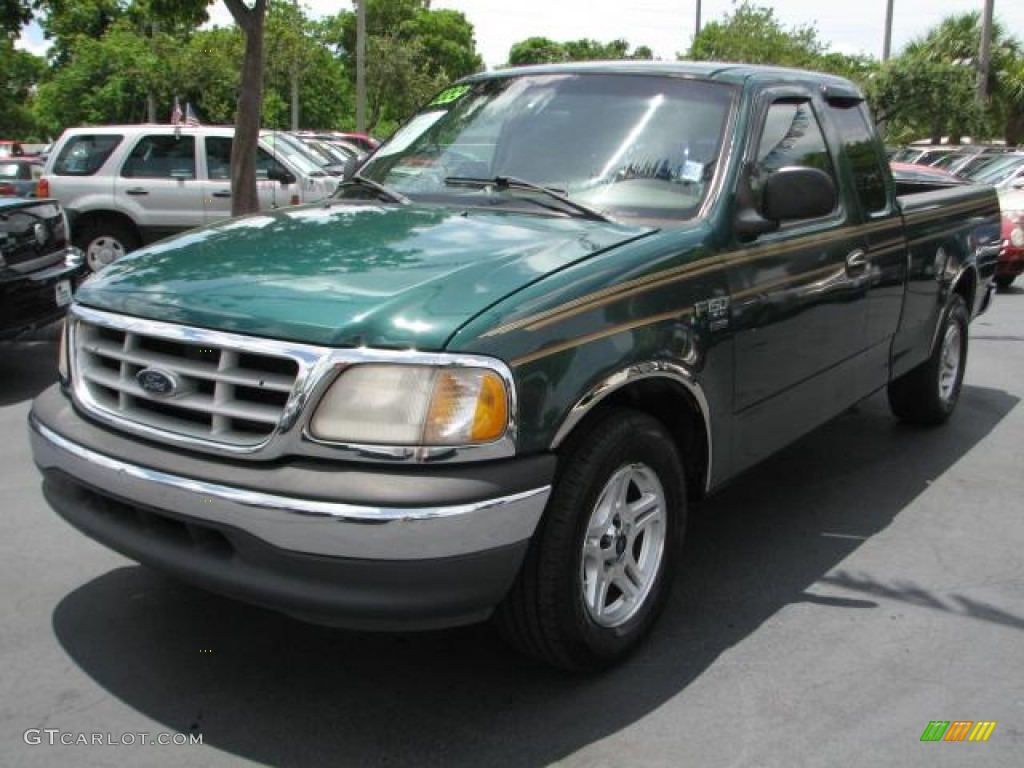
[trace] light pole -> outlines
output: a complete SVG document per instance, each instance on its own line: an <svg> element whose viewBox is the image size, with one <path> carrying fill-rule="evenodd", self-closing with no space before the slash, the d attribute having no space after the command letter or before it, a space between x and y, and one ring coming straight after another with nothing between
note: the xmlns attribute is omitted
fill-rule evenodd
<svg viewBox="0 0 1024 768"><path fill-rule="evenodd" d="M994 0L985 0L984 12L982 19L981 38L979 51L976 94L978 103L983 106L987 104L988 98L988 81L991 62L991 46L994 6Z"/></svg>
<svg viewBox="0 0 1024 768"><path fill-rule="evenodd" d="M700 34L701 28L701 0L696 0L695 28L694 39Z"/></svg>
<svg viewBox="0 0 1024 768"><path fill-rule="evenodd" d="M887 0L886 9L884 39L883 44L882 61L884 62L890 59L892 30L893 10L894 0Z"/></svg>
<svg viewBox="0 0 1024 768"><path fill-rule="evenodd" d="M357 6L356 73L357 107L357 132L361 133L365 132L366 91L365 72L366 42L366 33L365 0L356 0Z"/></svg>

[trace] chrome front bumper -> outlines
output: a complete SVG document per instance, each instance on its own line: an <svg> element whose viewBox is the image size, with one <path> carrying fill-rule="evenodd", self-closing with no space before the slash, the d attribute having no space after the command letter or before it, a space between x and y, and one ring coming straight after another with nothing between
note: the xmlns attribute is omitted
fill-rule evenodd
<svg viewBox="0 0 1024 768"><path fill-rule="evenodd" d="M33 413L29 418L33 456L41 471L56 470L98 493L154 511L163 510L189 520L226 526L248 533L277 548L293 552L339 558L394 560L425 560L471 554L525 541L532 535L550 494L549 485L498 497L456 504L413 507L370 506L315 499L317 487L309 487L310 498L295 498L187 477L127 462L77 443L47 426Z"/></svg>

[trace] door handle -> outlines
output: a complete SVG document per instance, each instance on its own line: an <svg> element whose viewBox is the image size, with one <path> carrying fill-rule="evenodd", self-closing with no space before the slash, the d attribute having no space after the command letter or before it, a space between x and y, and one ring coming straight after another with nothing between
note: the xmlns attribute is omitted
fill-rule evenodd
<svg viewBox="0 0 1024 768"><path fill-rule="evenodd" d="M858 249L848 254L845 261L845 270L847 275L851 277L857 276L863 273L868 268L868 261L865 251Z"/></svg>
<svg viewBox="0 0 1024 768"><path fill-rule="evenodd" d="M138 196L148 195L149 191L143 188L132 188L125 190L125 193L129 195Z"/></svg>
<svg viewBox="0 0 1024 768"><path fill-rule="evenodd" d="M212 193L212 197L221 198L231 198L231 191L219 191Z"/></svg>

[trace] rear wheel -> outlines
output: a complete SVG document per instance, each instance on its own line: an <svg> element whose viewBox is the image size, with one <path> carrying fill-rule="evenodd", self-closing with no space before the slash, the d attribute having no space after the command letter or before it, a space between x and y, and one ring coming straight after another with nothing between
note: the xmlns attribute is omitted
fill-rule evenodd
<svg viewBox="0 0 1024 768"><path fill-rule="evenodd" d="M685 519L685 479L675 443L661 424L647 414L617 409L608 413L569 448L562 458L559 475L543 521L513 588L497 612L498 625L509 642L527 654L553 666L571 670L595 669L613 664L631 652L654 623L667 598L679 552Z"/></svg>
<svg viewBox="0 0 1024 768"><path fill-rule="evenodd" d="M939 335L935 348L927 361L889 384L888 393L891 409L898 418L909 423L924 425L937 425L946 421L952 413L959 399L966 365L968 346L968 315L966 306L961 296L954 294L945 310Z"/></svg>
<svg viewBox="0 0 1024 768"><path fill-rule="evenodd" d="M112 217L103 217L92 220L82 227L75 237L75 245L84 252L88 266L93 272L97 272L106 266L121 258L129 252L139 247L141 240L133 226Z"/></svg>

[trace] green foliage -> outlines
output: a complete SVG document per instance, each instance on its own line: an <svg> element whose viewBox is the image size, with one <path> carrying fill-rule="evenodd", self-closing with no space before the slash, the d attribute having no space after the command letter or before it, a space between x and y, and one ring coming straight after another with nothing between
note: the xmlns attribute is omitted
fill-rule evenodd
<svg viewBox="0 0 1024 768"><path fill-rule="evenodd" d="M888 139L893 142L924 137L937 141L944 135L955 141L966 135L978 138L1004 137L1010 144L1020 141L1024 132L1024 88L1021 80L1024 58L1020 41L1009 37L999 23L992 25L991 66L988 82L990 98L983 106L976 100L977 70L981 33L980 13L967 13L948 17L942 23L908 45L901 55L887 63L866 88L877 118L888 124Z"/></svg>
<svg viewBox="0 0 1024 768"><path fill-rule="evenodd" d="M23 24L27 23L31 18L31 10L30 3L26 0L0 0L0 37L11 40L16 39Z"/></svg>
<svg viewBox="0 0 1024 768"><path fill-rule="evenodd" d="M607 43L585 38L562 43L553 41L544 37L530 37L511 46L508 58L508 65L517 66L575 61L591 61L636 59L653 60L653 53L648 46L639 46L633 53L629 53L629 43L623 39L617 39Z"/></svg>
<svg viewBox="0 0 1024 768"><path fill-rule="evenodd" d="M203 122L213 124L228 124L233 123L237 106L238 90L244 45L243 35L237 27L221 27L195 32L180 50L174 71L175 90L170 100L166 102L166 114L170 113L175 95L179 97L183 108L186 102L195 105ZM166 120L167 116L162 113L159 119Z"/></svg>
<svg viewBox="0 0 1024 768"><path fill-rule="evenodd" d="M421 45L416 41L407 41L396 36L378 35L369 38L367 50L367 131L388 136L410 114L444 86L448 79L430 73Z"/></svg>
<svg viewBox="0 0 1024 768"><path fill-rule="evenodd" d="M900 143L924 137L940 137L944 135L972 133L968 127L976 127L978 112L974 100L974 69L947 63L941 63L901 56L887 62L867 84L866 93L876 120L887 125L887 142Z"/></svg>
<svg viewBox="0 0 1024 768"><path fill-rule="evenodd" d="M266 23L266 67L264 77L263 125L268 128L289 129L291 125L291 81L293 73L298 77L300 112L299 127L312 129L338 126L348 121L353 111L353 89L342 62L332 54L324 39L323 25L313 23L290 3L275 3L269 7Z"/></svg>
<svg viewBox="0 0 1024 768"><path fill-rule="evenodd" d="M723 20L706 24L694 40L686 57L691 59L765 64L813 69L827 52L827 46L820 41L813 25L786 30L775 17L773 9L759 7L748 0L744 0Z"/></svg>
<svg viewBox="0 0 1024 768"><path fill-rule="evenodd" d="M508 57L508 64L513 66L562 62L568 60L564 45L551 40L545 37L532 37L516 43L511 47Z"/></svg>
<svg viewBox="0 0 1024 768"><path fill-rule="evenodd" d="M44 60L27 52L15 49L11 40L0 38L0 137L17 137L27 141L36 138L34 117L28 107L31 91L45 70L46 64Z"/></svg>
<svg viewBox="0 0 1024 768"><path fill-rule="evenodd" d="M462 12L447 10L431 10L429 0L366 0L366 28L368 41L390 38L389 42L376 45L390 47L415 43L421 58L418 68L439 79L449 81L483 70L483 61L476 52L473 27ZM344 59L354 78L355 68L356 30L356 13L341 12L330 25L331 31L328 36L337 51Z"/></svg>
<svg viewBox="0 0 1024 768"><path fill-rule="evenodd" d="M144 121L149 87L165 82L157 52L149 40L138 35L129 21L121 20L112 25L102 37L95 39L83 35L76 38L71 50L73 54L69 63L54 72L51 78L39 87L35 107L38 121L46 133L56 135L66 127L73 125Z"/></svg>

